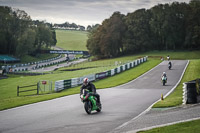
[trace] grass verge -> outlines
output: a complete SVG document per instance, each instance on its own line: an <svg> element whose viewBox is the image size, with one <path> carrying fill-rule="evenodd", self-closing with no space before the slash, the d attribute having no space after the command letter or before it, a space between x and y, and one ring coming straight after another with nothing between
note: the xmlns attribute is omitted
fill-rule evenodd
<svg viewBox="0 0 200 133"><path fill-rule="evenodd" d="M195 120L193 121L181 123L176 124L168 126L157 128L152 129L147 131L140 131L137 133L199 133L200 129L200 120Z"/></svg>

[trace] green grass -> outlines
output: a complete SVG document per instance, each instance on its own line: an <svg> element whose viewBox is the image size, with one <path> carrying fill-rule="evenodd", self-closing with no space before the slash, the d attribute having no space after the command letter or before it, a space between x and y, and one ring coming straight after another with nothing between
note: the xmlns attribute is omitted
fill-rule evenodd
<svg viewBox="0 0 200 133"><path fill-rule="evenodd" d="M65 50L80 50L87 51L86 44L86 43L88 36L87 37L88 32L84 31L78 31L62 30L56 30L57 43L56 46L57 46L64 49Z"/></svg>
<svg viewBox="0 0 200 133"><path fill-rule="evenodd" d="M191 60L181 81L175 90L165 99L164 100L157 103L152 107L154 108L158 108L171 107L181 105L182 103L183 84L185 82L187 82L195 79L200 78L200 61L199 59L197 60Z"/></svg>
<svg viewBox="0 0 200 133"><path fill-rule="evenodd" d="M181 123L176 124L168 126L157 128L152 129L147 131L140 131L137 133L199 133L200 129L200 120L195 120L193 121Z"/></svg>

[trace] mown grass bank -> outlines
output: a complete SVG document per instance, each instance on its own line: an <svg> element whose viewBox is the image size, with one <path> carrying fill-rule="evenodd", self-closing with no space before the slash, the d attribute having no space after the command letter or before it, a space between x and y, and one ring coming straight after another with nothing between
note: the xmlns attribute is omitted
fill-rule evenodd
<svg viewBox="0 0 200 133"><path fill-rule="evenodd" d="M172 125L164 127L157 128L151 129L153 130L144 131L140 131L137 133L199 133L200 129L200 120L196 120L194 121L186 122Z"/></svg>
<svg viewBox="0 0 200 133"><path fill-rule="evenodd" d="M63 30L56 30L57 44L55 45L65 50L83 50L87 51L86 44L86 43L88 36L87 37L88 32L84 31L79 31Z"/></svg>

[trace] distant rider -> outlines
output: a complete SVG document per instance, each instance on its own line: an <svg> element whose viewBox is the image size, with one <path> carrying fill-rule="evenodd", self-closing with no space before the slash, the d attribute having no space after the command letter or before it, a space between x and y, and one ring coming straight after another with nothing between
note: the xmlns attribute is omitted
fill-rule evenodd
<svg viewBox="0 0 200 133"><path fill-rule="evenodd" d="M161 81L163 77L165 77L167 82L167 76L165 72L164 71L161 77Z"/></svg>
<svg viewBox="0 0 200 133"><path fill-rule="evenodd" d="M170 56L168 54L167 58L168 62L170 60Z"/></svg>
<svg viewBox="0 0 200 133"><path fill-rule="evenodd" d="M170 67L171 69L172 65L171 61L170 60L168 64Z"/></svg>
<svg viewBox="0 0 200 133"><path fill-rule="evenodd" d="M83 95L83 90L85 89L90 90L88 91L93 93L91 94L97 98L97 103L101 104L100 101L100 95L96 93L96 88L94 84L88 81L90 80L88 78L84 78L82 87L80 89L80 96Z"/></svg>

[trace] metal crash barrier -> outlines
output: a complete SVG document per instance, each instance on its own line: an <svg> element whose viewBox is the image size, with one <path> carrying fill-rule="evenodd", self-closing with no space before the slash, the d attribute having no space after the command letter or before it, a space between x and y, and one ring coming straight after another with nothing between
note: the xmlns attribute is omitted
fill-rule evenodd
<svg viewBox="0 0 200 133"><path fill-rule="evenodd" d="M55 82L55 92L58 92L63 90L66 89L73 87L75 87L82 84L83 79L86 77L91 81L100 80L108 77L113 76L124 71L128 70L137 66L147 61L147 57L143 57L143 58L138 59L128 63L122 65L110 70L94 74L87 75L82 77L69 79L67 80L60 80Z"/></svg>

